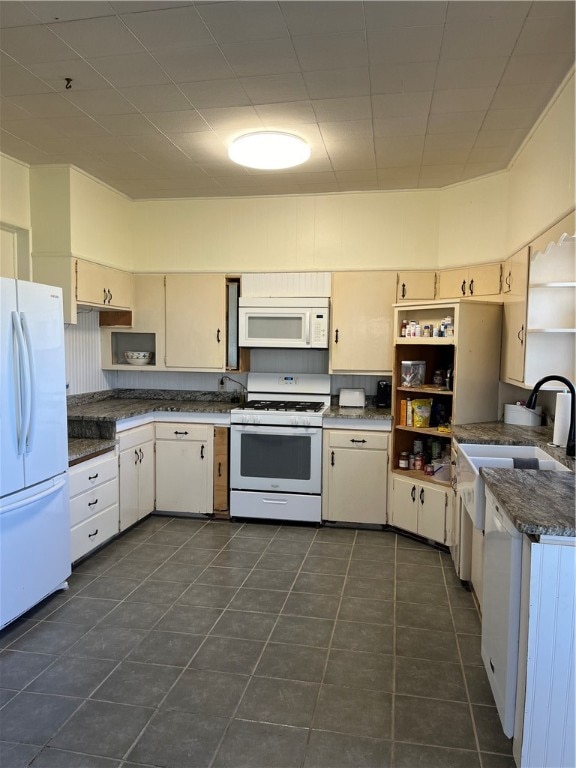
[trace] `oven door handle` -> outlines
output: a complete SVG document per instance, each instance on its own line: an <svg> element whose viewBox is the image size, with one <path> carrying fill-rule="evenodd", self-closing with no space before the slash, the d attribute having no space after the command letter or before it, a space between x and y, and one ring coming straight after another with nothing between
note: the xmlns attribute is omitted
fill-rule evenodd
<svg viewBox="0 0 576 768"><path fill-rule="evenodd" d="M298 434L307 435L313 435L322 431L322 427L287 426L255 425L232 424L232 428L235 432L243 434L262 434L285 436L292 437Z"/></svg>
<svg viewBox="0 0 576 768"><path fill-rule="evenodd" d="M312 312L308 311L305 316L306 318L306 335L305 342L307 346L309 346L311 341L311 313Z"/></svg>

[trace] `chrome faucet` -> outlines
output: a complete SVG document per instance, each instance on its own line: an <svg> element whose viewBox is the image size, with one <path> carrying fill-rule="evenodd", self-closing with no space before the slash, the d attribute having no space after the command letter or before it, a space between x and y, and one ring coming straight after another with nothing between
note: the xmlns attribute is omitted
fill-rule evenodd
<svg viewBox="0 0 576 768"><path fill-rule="evenodd" d="M535 385L526 403L526 408L534 410L538 393L542 385L549 381L557 381L563 383L569 390L571 394L571 412L570 423L567 440L566 451L566 456L575 457L575 421L576 393L575 388L571 381L564 377L559 375L548 375L539 380Z"/></svg>

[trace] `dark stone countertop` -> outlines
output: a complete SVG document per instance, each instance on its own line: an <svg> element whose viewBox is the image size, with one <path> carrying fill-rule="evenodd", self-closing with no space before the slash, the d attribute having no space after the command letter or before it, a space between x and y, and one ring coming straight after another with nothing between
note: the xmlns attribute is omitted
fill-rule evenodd
<svg viewBox="0 0 576 768"><path fill-rule="evenodd" d="M371 406L367 406L363 408L357 407L340 407L336 404L332 404L323 414L323 418L338 419L359 419L372 420L391 421L391 409L379 408Z"/></svg>
<svg viewBox="0 0 576 768"><path fill-rule="evenodd" d="M71 466L111 451L115 448L116 444L115 440L92 439L74 438L68 438L68 456L69 466Z"/></svg>
<svg viewBox="0 0 576 768"><path fill-rule="evenodd" d="M575 486L576 476L570 472L560 472L540 470L496 469L481 468L481 474L486 484L518 531L525 534L576 537L575 498Z"/></svg>

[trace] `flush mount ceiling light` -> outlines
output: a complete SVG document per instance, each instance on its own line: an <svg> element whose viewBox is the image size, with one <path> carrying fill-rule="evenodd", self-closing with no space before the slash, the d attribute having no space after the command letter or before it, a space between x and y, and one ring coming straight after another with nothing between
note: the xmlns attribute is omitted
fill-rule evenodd
<svg viewBox="0 0 576 768"><path fill-rule="evenodd" d="M259 169L279 169L292 167L303 163L310 158L310 146L298 136L281 132L265 131L246 134L235 139L228 147L228 154L231 160L243 166Z"/></svg>

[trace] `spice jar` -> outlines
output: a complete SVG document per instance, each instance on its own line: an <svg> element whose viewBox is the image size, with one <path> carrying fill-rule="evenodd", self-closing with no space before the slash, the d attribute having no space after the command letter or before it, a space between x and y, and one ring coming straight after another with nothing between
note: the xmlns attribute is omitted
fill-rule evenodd
<svg viewBox="0 0 576 768"><path fill-rule="evenodd" d="M417 470L422 471L424 467L424 457L421 453L415 456L414 469Z"/></svg>
<svg viewBox="0 0 576 768"><path fill-rule="evenodd" d="M407 451L404 451L400 453L399 460L399 469L409 469L409 455Z"/></svg>

